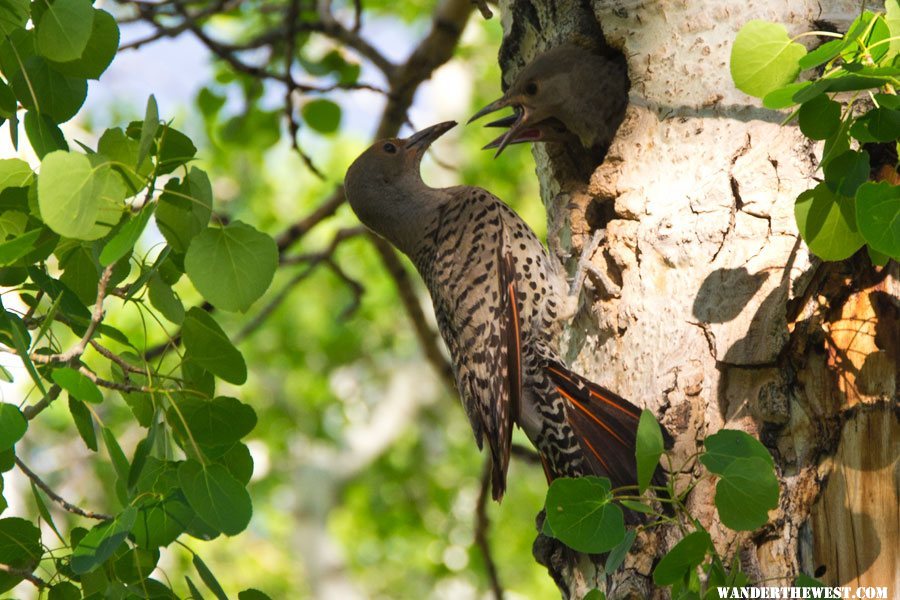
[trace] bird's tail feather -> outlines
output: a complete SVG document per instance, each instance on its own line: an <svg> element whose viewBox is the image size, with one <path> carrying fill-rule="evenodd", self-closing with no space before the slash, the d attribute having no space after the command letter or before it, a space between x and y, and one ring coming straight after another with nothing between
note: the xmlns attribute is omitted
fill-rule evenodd
<svg viewBox="0 0 900 600"><path fill-rule="evenodd" d="M584 378L557 363L550 363L545 367L557 390L564 400L567 419L581 447L585 461L593 475L610 478L613 488L637 484L637 470L635 453L637 430L641 412L639 408L615 393ZM660 466L652 478L652 485L665 485L665 474ZM671 436L663 429L664 440L667 447L671 446Z"/></svg>

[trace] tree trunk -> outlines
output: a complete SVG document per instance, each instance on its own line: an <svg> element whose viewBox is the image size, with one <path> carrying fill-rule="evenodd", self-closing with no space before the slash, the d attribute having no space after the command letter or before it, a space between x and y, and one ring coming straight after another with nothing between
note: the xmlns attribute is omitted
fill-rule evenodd
<svg viewBox="0 0 900 600"><path fill-rule="evenodd" d="M897 263L876 270L860 254L846 262L824 264L812 257L798 235L792 207L798 193L813 186L820 147L809 142L795 126L780 126L785 114L766 110L733 87L729 72L730 44L743 23L758 18L785 24L792 35L815 28L813 19L830 19L844 31L859 3L834 0L723 2L606 0L562 2L507 0L501 3L505 39L499 55L506 84L537 54L566 40L597 47L607 44L626 54L632 84L627 115L602 165L585 170L592 157L550 145L535 145L534 154L548 216L549 246L570 263L594 230L606 229L606 239L591 260L621 291L598 285L563 341L571 367L653 411L676 438L675 454L683 460L697 451L699 440L727 426L757 435L775 457L781 486L780 506L763 529L737 534L719 524L712 499L716 480L706 475L689 497L689 508L711 533L718 552L731 559L736 554L753 581L786 586L801 571L832 585L900 587L898 563L898 499L895 476L900 445L896 386L900 356ZM664 597L650 584L653 561L678 541L677 531L642 536L621 572L604 582L587 557L570 558L541 539L535 555L550 568L565 597L580 598L594 586L606 590L610 598Z"/></svg>

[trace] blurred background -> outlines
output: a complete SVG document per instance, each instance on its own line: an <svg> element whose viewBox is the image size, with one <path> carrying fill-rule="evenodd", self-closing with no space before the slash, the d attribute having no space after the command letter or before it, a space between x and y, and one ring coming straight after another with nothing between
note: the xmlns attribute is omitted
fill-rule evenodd
<svg viewBox="0 0 900 600"><path fill-rule="evenodd" d="M181 541L201 553L227 591L256 587L275 598L491 598L485 556L475 541L483 463L456 394L425 359L395 285L366 236L356 234L338 244L330 260L339 268L309 262L309 257L328 250L336 233L360 226L346 204L300 239L267 293L245 314L218 315L228 334L236 337L250 369L246 386L218 390L253 405L260 423L247 440L255 465L251 488L255 515L247 532L205 543L182 535ZM371 143L386 99L382 93L359 88L297 97L299 110L328 112L315 126L301 125L297 142L321 173L319 178L291 146L284 117L284 88L237 73L188 32L153 40L155 30L133 15L126 3L97 3L120 20L123 49L99 82L91 82L86 107L62 128L68 139L93 144L105 128L141 119L148 95L155 94L162 118L188 134L198 146L198 165L211 175L216 213L247 222L275 237L316 209L333 192L351 161ZM530 148L513 145L498 162L480 148L496 135L478 124L454 129L435 146L423 165L424 179L434 186L469 184L484 186L511 204L542 237L545 227ZM498 17L486 21L475 11L452 58L419 87L402 134L451 118L462 123L479 107L501 95L497 56L502 34ZM545 598L557 595L551 580L531 556L535 516L542 507L546 486L540 466L514 459L510 468L509 489L502 505L486 502L489 546L508 598ZM102 510L114 479L79 440L63 402L57 402L36 422L19 451L55 490L74 503ZM402 63L430 27L433 3L366 0L362 34L385 58ZM205 21L204 28L219 40L238 42L266 23L265 2L245 3ZM359 69L358 81L384 88L382 73L328 39L312 36L302 47L309 71L336 55L343 69ZM97 409L105 424L114 427L128 456L141 437L128 405L116 395ZM124 332L152 343L163 340L176 329L167 322L145 322L136 311L109 311L111 323ZM35 514L27 479L15 470L5 476L6 516ZM190 554L175 545L164 549L159 576L183 591L183 574L191 569ZM177 289L186 306L201 302L186 277ZM416 277L414 291L434 327L428 294ZM8 383L1 389L7 401L21 401L22 389ZM352 20L353 5L334 4L337 18ZM34 589L26 581L12 592L12 597L33 597ZM148 250L163 239L151 230L142 242ZM14 371L18 362L14 356L0 356L0 363ZM17 155L37 164L26 143ZM4 136L2 157L17 156ZM513 441L528 445L518 431Z"/></svg>

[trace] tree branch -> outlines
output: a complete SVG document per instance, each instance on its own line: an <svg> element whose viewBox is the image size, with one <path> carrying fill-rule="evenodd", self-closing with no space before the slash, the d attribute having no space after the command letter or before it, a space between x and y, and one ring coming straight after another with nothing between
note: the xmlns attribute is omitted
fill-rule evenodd
<svg viewBox="0 0 900 600"><path fill-rule="evenodd" d="M39 488L47 494L49 498L58 504L68 512L87 518L99 520L110 520L114 517L107 515L84 510L75 505L68 502L51 489L41 478L28 468L22 460L17 456L15 462L19 469Z"/></svg>
<svg viewBox="0 0 900 600"><path fill-rule="evenodd" d="M66 352L55 354L30 354L31 361L45 364L55 364L68 363L78 359L83 353L103 319L103 302L107 294L107 289L115 264L115 262L105 268L98 283L96 300L91 320L82 337L75 345Z"/></svg>
<svg viewBox="0 0 900 600"><path fill-rule="evenodd" d="M33 572L26 569L20 569L0 563L0 571L17 577L21 577L32 583L39 588L46 588L49 584L38 576L33 574Z"/></svg>
<svg viewBox="0 0 900 600"><path fill-rule="evenodd" d="M475 524L475 543L480 549L495 600L502 600L504 593L493 557L488 538L490 523L487 513L487 506L491 484L492 462L490 455L485 457L484 466L482 471L480 491L476 507Z"/></svg>

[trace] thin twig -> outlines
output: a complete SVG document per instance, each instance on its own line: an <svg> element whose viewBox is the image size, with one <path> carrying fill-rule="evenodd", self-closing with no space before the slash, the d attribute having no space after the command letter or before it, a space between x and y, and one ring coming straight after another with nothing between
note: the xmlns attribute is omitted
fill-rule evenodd
<svg viewBox="0 0 900 600"><path fill-rule="evenodd" d="M492 460L488 454L485 458L482 474L480 491L476 507L475 542L481 551L488 577L495 600L502 600L504 594L490 546L488 535L490 523L487 513L487 507L492 477Z"/></svg>
<svg viewBox="0 0 900 600"><path fill-rule="evenodd" d="M95 340L91 340L90 345L101 355L114 362L126 373L132 373L146 375L146 371L136 366L129 363L124 359L122 357L103 346Z"/></svg>
<svg viewBox="0 0 900 600"><path fill-rule="evenodd" d="M347 240L362 235L368 231L366 227L362 226L343 228L337 231L329 245L319 252L310 254L303 254L287 257L283 257L279 264L288 265L303 263L317 263L334 254L338 245Z"/></svg>
<svg viewBox="0 0 900 600"><path fill-rule="evenodd" d="M343 186L339 185L326 201L321 204L311 213L299 221L295 223L279 235L276 241L279 252L281 255L288 249L296 243L314 227L324 220L333 215L344 202L345 198Z"/></svg>
<svg viewBox="0 0 900 600"><path fill-rule="evenodd" d="M103 319L103 302L106 296L107 289L115 264L115 262L104 269L98 283L96 301L91 320L82 337L74 346L65 352L57 354L32 354L30 357L33 362L39 362L45 364L62 364L71 362L79 358L83 353Z"/></svg>
<svg viewBox="0 0 900 600"><path fill-rule="evenodd" d="M27 580L39 588L44 588L48 586L48 583L38 576L33 574L33 572L26 569L21 569L13 567L0 563L0 571Z"/></svg>
<svg viewBox="0 0 900 600"><path fill-rule="evenodd" d="M60 386L54 384L47 392L45 396L35 404L25 407L22 412L26 420L31 420L39 414L58 398L62 390Z"/></svg>
<svg viewBox="0 0 900 600"><path fill-rule="evenodd" d="M130 383L122 383L104 379L98 376L85 366L81 365L78 370L96 385L100 387L106 388L128 393L139 392L150 393L158 391L151 387L132 384Z"/></svg>
<svg viewBox="0 0 900 600"><path fill-rule="evenodd" d="M82 509L75 505L68 502L56 493L17 456L15 462L19 469L39 488L47 494L49 498L58 504L64 509L69 512L83 517L98 520L110 520L114 517L111 516Z"/></svg>
<svg viewBox="0 0 900 600"><path fill-rule="evenodd" d="M312 159L300 146L298 138L300 128L298 119L294 117L293 102L293 96L298 87L291 74L296 46L297 27L300 11L299 0L289 0L286 17L287 27L285 37L285 71L286 75L284 109L289 131L291 146L309 170L321 180L325 179L323 173L317 168Z"/></svg>

